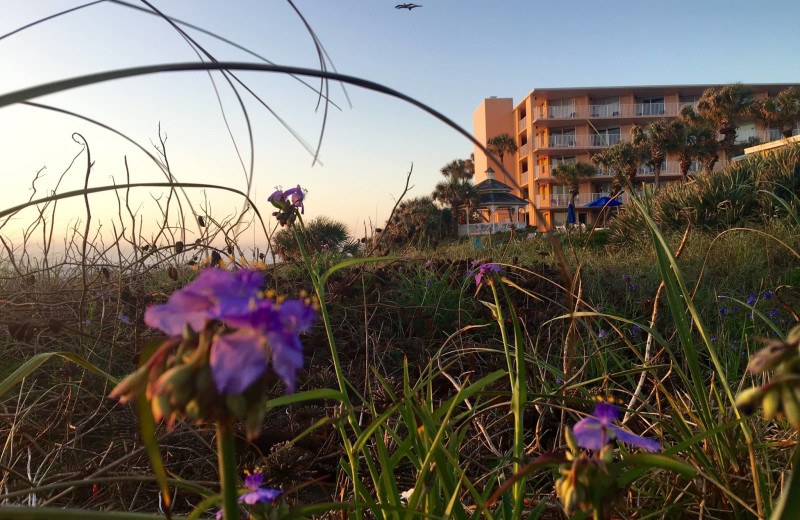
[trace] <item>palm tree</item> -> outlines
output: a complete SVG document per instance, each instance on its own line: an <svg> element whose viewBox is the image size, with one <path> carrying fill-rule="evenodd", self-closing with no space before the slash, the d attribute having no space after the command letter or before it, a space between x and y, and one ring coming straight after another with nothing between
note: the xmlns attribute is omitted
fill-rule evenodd
<svg viewBox="0 0 800 520"><path fill-rule="evenodd" d="M800 88L796 87L792 87L779 93L776 97L758 101L755 101L751 107L751 111L756 118L767 128L776 127L785 138L791 137L800 115Z"/></svg>
<svg viewBox="0 0 800 520"><path fill-rule="evenodd" d="M427 195L401 202L393 217L391 226L387 225L388 238L392 244L400 245L409 243L416 244L434 244L440 240L445 233L446 225L446 219L443 211Z"/></svg>
<svg viewBox="0 0 800 520"><path fill-rule="evenodd" d="M308 222L305 227L308 246L313 250L331 249L336 250L352 241L348 228L345 224L325 216L318 216ZM287 228L281 228L273 238L273 245L277 254L287 261L300 259L300 252L293 232Z"/></svg>
<svg viewBox="0 0 800 520"><path fill-rule="evenodd" d="M654 169L654 185L657 190L660 183L660 172L667 155L676 152L678 136L675 134L673 125L668 121L664 119L652 122L645 127L634 127L632 131L633 144L649 151L650 158L649 159Z"/></svg>
<svg viewBox="0 0 800 520"><path fill-rule="evenodd" d="M452 161L440 169L440 173L445 177L451 180L468 180L473 178L474 174L474 162L470 159L457 159Z"/></svg>
<svg viewBox="0 0 800 520"><path fill-rule="evenodd" d="M579 192L579 180L592 177L597 173L596 167L590 163L582 161L571 163L559 163L552 171L553 177L569 185L569 190L571 197L571 203L574 209L577 196Z"/></svg>
<svg viewBox="0 0 800 520"><path fill-rule="evenodd" d="M733 83L720 88L711 88L706 90L698 101L696 109L696 113L699 118L706 120L713 129L722 134L722 138L718 141L718 148L724 151L728 158L730 150L734 147L736 139L736 128L740 121L750 113L750 107L753 103L752 90L740 83ZM711 161L712 168L716 161Z"/></svg>
<svg viewBox="0 0 800 520"><path fill-rule="evenodd" d="M707 165L711 160L715 160L717 144L714 133L709 127L693 124L681 119L677 119L670 122L671 130L675 137L675 147L673 151L678 157L681 175L684 181L688 180L688 175L692 162L696 160Z"/></svg>
<svg viewBox="0 0 800 520"><path fill-rule="evenodd" d="M498 156L502 166L505 154L514 154L517 150L517 146L513 137L506 133L503 133L491 138L487 142L487 147L489 151Z"/></svg>
<svg viewBox="0 0 800 520"><path fill-rule="evenodd" d="M630 141L619 141L619 142L592 157L592 162L596 165L608 171L614 171L614 177L612 194L617 194L623 188L623 173L626 177L631 185L636 185L637 171L645 158L643 147L635 144Z"/></svg>
<svg viewBox="0 0 800 520"><path fill-rule="evenodd" d="M436 185L431 197L443 205L450 206L453 217L453 228L454 234L457 234L459 219L459 212L462 207L468 208L473 205L477 198L477 194L471 181L452 178L448 180L440 182Z"/></svg>

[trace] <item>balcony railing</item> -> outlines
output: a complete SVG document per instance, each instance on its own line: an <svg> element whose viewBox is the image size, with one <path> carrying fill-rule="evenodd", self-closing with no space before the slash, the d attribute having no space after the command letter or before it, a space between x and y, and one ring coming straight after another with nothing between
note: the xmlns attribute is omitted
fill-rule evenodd
<svg viewBox="0 0 800 520"><path fill-rule="evenodd" d="M691 103L641 103L594 105L560 106L540 106L535 113L537 119L580 119L603 118L623 118L646 117L677 116L683 106Z"/></svg>
<svg viewBox="0 0 800 520"><path fill-rule="evenodd" d="M527 124L527 117L523 117L522 119L518 120L518 131L521 131L525 129Z"/></svg>
<svg viewBox="0 0 800 520"><path fill-rule="evenodd" d="M459 236L467 236L486 235L492 233L503 232L510 231L513 226L516 229L522 229L527 225L523 222L493 222L489 223L475 223L460 225L458 227L458 232Z"/></svg>
<svg viewBox="0 0 800 520"><path fill-rule="evenodd" d="M548 196L536 195L536 201L537 207L544 208L567 208L571 200L571 194L552 194ZM580 208L603 197L610 197L609 192L594 192L590 193L579 193L576 198L576 207ZM615 199L623 203L628 202L629 198L628 193L622 193Z"/></svg>
<svg viewBox="0 0 800 520"><path fill-rule="evenodd" d="M518 157L522 158L523 157L527 156L530 152L531 147L531 143L529 142L518 148Z"/></svg>
<svg viewBox="0 0 800 520"><path fill-rule="evenodd" d="M540 148L586 148L612 146L621 140L620 134L595 134L587 135L551 135L547 138L543 137L539 137L538 142Z"/></svg>
<svg viewBox="0 0 800 520"><path fill-rule="evenodd" d="M520 185L524 185L528 184L528 172L522 172L520 176Z"/></svg>

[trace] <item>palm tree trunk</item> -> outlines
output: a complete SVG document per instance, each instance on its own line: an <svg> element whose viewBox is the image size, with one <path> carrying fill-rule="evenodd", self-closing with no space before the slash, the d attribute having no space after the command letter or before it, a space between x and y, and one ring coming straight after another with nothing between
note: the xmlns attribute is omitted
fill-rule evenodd
<svg viewBox="0 0 800 520"><path fill-rule="evenodd" d="M660 183L660 176L661 166L659 163L655 163L654 166L654 186L656 190L659 189Z"/></svg>

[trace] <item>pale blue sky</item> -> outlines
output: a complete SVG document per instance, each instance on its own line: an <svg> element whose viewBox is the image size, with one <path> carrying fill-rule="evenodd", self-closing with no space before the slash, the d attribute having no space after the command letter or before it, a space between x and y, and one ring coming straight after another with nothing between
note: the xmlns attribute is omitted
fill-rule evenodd
<svg viewBox="0 0 800 520"><path fill-rule="evenodd" d="M800 30L800 3L793 1L559 1L418 0L423 7L410 11L394 9L395 0L296 0L340 72L380 82L430 105L470 130L474 108L487 96L514 97L515 103L533 88L613 85L800 82ZM439 168L452 159L470 156L472 145L446 126L407 104L350 86L351 109L338 85L331 85L332 99L343 108L331 111L320 157L324 166L311 166L311 157L271 116L244 93L256 137L256 198L267 215L266 198L277 184L287 188L299 183L308 190L307 215L327 214L360 231L366 218L381 226L402 188L409 165L414 164L412 197L429 193L440 178ZM171 165L179 180L245 187L244 174L229 139L207 75L195 72L128 79L79 89L39 100L101 120L149 147L159 123L167 134ZM62 17L0 41L0 93L79 74L146 64L195 60L195 54L162 20L105 2ZM140 152L107 132L65 116L25 107L0 108L0 175L4 181L3 208L27 200L34 172L46 166L39 194L51 189L78 149L70 135L77 130L89 140L95 165L91 185L124 182L126 154L133 182L162 179ZM315 68L318 59L312 42L286 1L154 0L155 5L169 14L214 31L282 64ZM310 143L315 144L321 123L314 93L292 80L272 74L242 73L241 77ZM46 0L0 0L0 34L81 2ZM216 75L228 118L241 150L248 155L244 123L230 90ZM220 60L247 61L249 56L200 34L191 33ZM117 207L113 197L97 197L93 216L108 229ZM82 201L62 206L56 231L83 216ZM230 214L239 208L232 197L208 193L216 215ZM63 180L60 191L83 186L84 158ZM145 223L156 220L149 194L140 190L136 199ZM2 231L19 228L29 220L30 212ZM192 191L192 202L201 203L202 194Z"/></svg>

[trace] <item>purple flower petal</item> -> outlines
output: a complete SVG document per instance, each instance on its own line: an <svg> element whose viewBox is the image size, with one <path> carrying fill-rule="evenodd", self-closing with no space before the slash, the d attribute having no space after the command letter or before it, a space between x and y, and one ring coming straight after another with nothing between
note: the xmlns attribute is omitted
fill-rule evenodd
<svg viewBox="0 0 800 520"><path fill-rule="evenodd" d="M222 394L238 394L243 392L264 373L267 367L267 360L265 352L265 337L252 330L244 330L219 336L213 342L210 354L210 366L212 375L217 391Z"/></svg>
<svg viewBox="0 0 800 520"><path fill-rule="evenodd" d="M650 452L657 452L661 450L661 446L659 442L655 440L642 437L634 434L616 426L611 425L609 428L613 433L612 437L616 438L618 441L635 446Z"/></svg>
<svg viewBox="0 0 800 520"><path fill-rule="evenodd" d="M281 378L285 384L287 393L293 393L296 385L296 374L303 366L304 359L302 349L302 345L297 335L289 331L283 331L279 332L270 332L265 335L272 352L273 369Z"/></svg>
<svg viewBox="0 0 800 520"><path fill-rule="evenodd" d="M616 406L605 401L601 401L596 405L592 414L602 425L609 425L619 418L620 413Z"/></svg>
<svg viewBox="0 0 800 520"><path fill-rule="evenodd" d="M245 483L246 487L252 491L257 491L263 481L263 475L260 471L256 471L249 474L245 477Z"/></svg>
<svg viewBox="0 0 800 520"><path fill-rule="evenodd" d="M262 488L251 492L243 494L239 498L239 503L244 502L250 505L260 502L265 503L273 503L282 493L280 489Z"/></svg>
<svg viewBox="0 0 800 520"><path fill-rule="evenodd" d="M604 427L595 417L589 416L582 419L575 424L572 430L578 445L584 448L594 450L602 449L603 441L608 441L607 436L604 436Z"/></svg>

